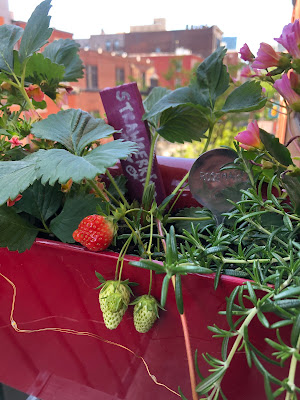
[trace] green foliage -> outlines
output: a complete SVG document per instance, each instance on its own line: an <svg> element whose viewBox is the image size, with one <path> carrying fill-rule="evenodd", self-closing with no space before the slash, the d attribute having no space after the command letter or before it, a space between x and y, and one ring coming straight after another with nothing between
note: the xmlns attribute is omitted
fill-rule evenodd
<svg viewBox="0 0 300 400"><path fill-rule="evenodd" d="M49 28L50 18L51 17L47 15L51 7L51 0L45 0L37 6L28 21L25 28L21 41L19 53L20 61L22 63L29 57L42 48L46 44L52 33L53 29Z"/></svg>
<svg viewBox="0 0 300 400"><path fill-rule="evenodd" d="M21 217L12 209L5 206L0 206L0 247L7 247L10 251L14 251L23 252L31 247L38 233L38 229L25 220Z"/></svg>
<svg viewBox="0 0 300 400"><path fill-rule="evenodd" d="M89 215L96 214L98 208L103 202L101 199L97 198L92 195L75 195L77 196L67 198L63 208L60 214L52 220L50 224L50 228L57 238L63 242L68 243L76 243L72 236L73 232L77 229L79 224L85 217Z"/></svg>
<svg viewBox="0 0 300 400"><path fill-rule="evenodd" d="M69 39L60 39L51 43L44 49L43 53L44 57L48 58L54 63L65 66L64 75L62 81L73 82L83 77L83 65L81 60L78 54L79 44Z"/></svg>
<svg viewBox="0 0 300 400"><path fill-rule="evenodd" d="M11 73L13 68L13 49L15 44L19 40L24 30L20 27L12 25L2 25L0 28L0 69L5 71ZM2 74L3 80L5 80L6 75Z"/></svg>
<svg viewBox="0 0 300 400"><path fill-rule="evenodd" d="M108 125L101 119L95 119L88 113L81 110L69 109L49 116L48 118L39 122L35 123L32 129L32 133L39 138L59 142L69 151L74 154L81 155L83 152L86 146L95 141L112 135L115 130L114 128Z"/></svg>

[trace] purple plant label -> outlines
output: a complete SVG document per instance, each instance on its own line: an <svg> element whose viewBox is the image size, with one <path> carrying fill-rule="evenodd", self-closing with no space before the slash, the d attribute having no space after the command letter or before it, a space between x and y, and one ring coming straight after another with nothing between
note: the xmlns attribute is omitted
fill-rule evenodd
<svg viewBox="0 0 300 400"><path fill-rule="evenodd" d="M107 117L109 125L113 126L117 130L122 130L122 132L113 134L115 139L123 139L129 141L136 142L138 146L138 152L130 156L125 160L121 160L122 169L124 174L128 180L128 194L131 200L135 199L141 202L147 173L150 152L151 136L147 122L142 120L144 109L141 96L136 83L125 84L114 88L109 88L99 91ZM156 157L154 156L150 182L155 184L156 201L159 205L166 196Z"/></svg>

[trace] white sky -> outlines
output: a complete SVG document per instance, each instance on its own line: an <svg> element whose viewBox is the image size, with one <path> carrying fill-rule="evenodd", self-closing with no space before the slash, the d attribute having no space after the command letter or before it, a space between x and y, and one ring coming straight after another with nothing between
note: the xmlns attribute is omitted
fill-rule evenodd
<svg viewBox="0 0 300 400"><path fill-rule="evenodd" d="M237 36L237 50L246 42L255 54L261 41L274 44L273 38L280 36L283 26L290 22L292 11L292 0L175 0L82 0L52 0L52 7L49 14L52 16L51 27L73 33L75 39L87 38L91 35L100 33L102 28L107 33L129 32L130 25L139 25L152 24L154 18L166 18L167 30L178 30L185 29L187 25L216 25L224 32L224 36ZM35 7L39 4L41 0L8 0L10 10L13 14L15 20L27 21Z"/></svg>

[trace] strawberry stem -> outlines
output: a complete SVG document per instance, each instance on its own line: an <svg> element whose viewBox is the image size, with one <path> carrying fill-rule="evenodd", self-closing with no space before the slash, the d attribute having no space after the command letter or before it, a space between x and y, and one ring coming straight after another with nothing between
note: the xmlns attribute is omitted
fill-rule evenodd
<svg viewBox="0 0 300 400"><path fill-rule="evenodd" d="M121 280L122 272L124 264L124 257L126 254L129 246L132 239L132 234L127 240L123 247L123 253L121 259L121 265L119 273L119 277L118 279L120 285Z"/></svg>
<svg viewBox="0 0 300 400"><path fill-rule="evenodd" d="M124 255L125 255L128 248L127 243L128 242L130 243L132 239L133 235L134 234L131 234L123 246L120 252L119 253L118 259L116 264L115 279L116 281L118 277L119 264L122 259L124 259Z"/></svg>
<svg viewBox="0 0 300 400"><path fill-rule="evenodd" d="M124 205L129 209L130 208L129 204L123 194L120 190L115 180L108 170L106 170L106 173L112 184L116 190L119 195L121 200L122 200Z"/></svg>

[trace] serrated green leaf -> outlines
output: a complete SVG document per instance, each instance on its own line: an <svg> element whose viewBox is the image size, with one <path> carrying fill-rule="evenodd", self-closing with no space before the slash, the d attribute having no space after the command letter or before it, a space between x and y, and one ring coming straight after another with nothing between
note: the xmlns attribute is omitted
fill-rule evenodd
<svg viewBox="0 0 300 400"><path fill-rule="evenodd" d="M21 193L30 185L37 179L37 173L36 166L37 158L36 153L28 156L21 160L17 161L0 161L0 205L6 202L9 198L14 199Z"/></svg>
<svg viewBox="0 0 300 400"><path fill-rule="evenodd" d="M262 90L259 82L252 81L248 81L243 84L237 88L228 96L222 109L223 112L230 112L228 113L237 112L243 112L257 110L261 109L266 103L267 99L261 96Z"/></svg>
<svg viewBox="0 0 300 400"><path fill-rule="evenodd" d="M97 213L97 208L103 204L103 200L92 195L78 195L74 197L68 197L64 205L63 209L59 215L51 221L50 226L51 231L63 242L68 243L74 243L75 241L72 236L73 232L77 229L80 222L86 217Z"/></svg>
<svg viewBox="0 0 300 400"><path fill-rule="evenodd" d="M14 199L36 180L39 178L44 186L48 181L51 186L57 181L62 184L67 182L70 179L77 183L81 182L84 179L93 179L96 175L104 173L108 167L112 166L121 158L125 158L136 149L135 144L129 141L117 140L102 145L89 152L86 156L82 157L77 156L65 150L61 149L40 150L18 161L6 161L0 162L0 205L7 201L9 198Z"/></svg>
<svg viewBox="0 0 300 400"><path fill-rule="evenodd" d="M12 72L13 68L13 63L14 58L13 53L14 46L22 35L24 29L19 26L13 25L2 25L0 28L0 69L8 72Z"/></svg>
<svg viewBox="0 0 300 400"><path fill-rule="evenodd" d="M56 92L59 83L63 81L65 70L64 66L53 62L40 53L35 53L28 61L26 71L26 80L31 83L39 85L44 93L52 99L54 100L56 96Z"/></svg>
<svg viewBox="0 0 300 400"><path fill-rule="evenodd" d="M2 25L0 28L0 69L8 72L12 72L13 68L13 50L14 46L21 36L23 32L23 28L15 25Z"/></svg>
<svg viewBox="0 0 300 400"><path fill-rule="evenodd" d="M217 98L226 91L229 86L229 75L226 67L223 63L223 59L226 53L226 49L224 47L220 47L202 62L197 69L196 74L198 86L196 92L194 89L194 94L197 99L197 103L205 107L209 107L213 109Z"/></svg>
<svg viewBox="0 0 300 400"><path fill-rule="evenodd" d="M147 120L152 118L156 115L161 113L166 110L172 107L176 107L180 105L189 103L192 104L197 104L192 90L190 87L182 87L184 88L179 88L167 94L163 97L156 103L154 105L150 110L151 111L144 113L143 120L147 119Z"/></svg>
<svg viewBox="0 0 300 400"><path fill-rule="evenodd" d="M115 129L109 125L108 125L101 119L95 119L88 113L79 109L68 109L70 110L61 111L56 114L51 115L46 119L38 122L33 125L32 132L38 138L56 141L62 144L71 152L78 155L81 155L85 147L89 144L97 140L108 137L114 133Z"/></svg>
<svg viewBox="0 0 300 400"><path fill-rule="evenodd" d="M284 145L280 143L278 138L271 134L270 134L262 129L260 129L260 138L266 149L274 158L282 164L286 166L293 164L290 152L289 151Z"/></svg>
<svg viewBox="0 0 300 400"><path fill-rule="evenodd" d="M43 55L49 59L54 63L64 65L65 69L63 80L65 82L77 82L79 78L83 78L83 64L78 54L79 49L80 45L73 40L69 39L59 39L49 44L43 51Z"/></svg>
<svg viewBox="0 0 300 400"><path fill-rule="evenodd" d="M166 88L160 87L154 87L151 91L150 93L143 102L144 110L145 108L145 113L149 113L157 102L162 99L165 95L171 92L171 91ZM157 128L159 126L160 112L152 118L148 120Z"/></svg>
<svg viewBox="0 0 300 400"><path fill-rule="evenodd" d="M38 230L28 222L19 216L13 209L4 205L0 207L0 247L7 247L11 251L17 251L21 253L30 248L32 245L37 235Z"/></svg>
<svg viewBox="0 0 300 400"><path fill-rule="evenodd" d="M44 185L47 181L51 186L57 181L62 184L67 182L70 179L79 184L84 179L92 179L97 175L105 173L106 169L113 166L119 159L126 158L129 156L136 147L132 142L120 140L116 140L97 147L91 151L85 156L81 157L73 154L65 150L61 149L40 150L36 153L39 157L37 166L39 175Z"/></svg>
<svg viewBox="0 0 300 400"><path fill-rule="evenodd" d="M19 53L21 63L27 58L39 50L46 44L48 40L52 33L53 29L49 28L49 25L51 17L47 15L51 7L51 0L45 0L37 6L28 21L24 30L20 46Z"/></svg>
<svg viewBox="0 0 300 400"><path fill-rule="evenodd" d="M170 142L175 143L175 142L180 143L196 141L201 141L204 137L205 132L208 130L209 124L207 119L197 105L181 105L174 108L170 108L162 112L160 120L160 125L157 131L162 137Z"/></svg>
<svg viewBox="0 0 300 400"><path fill-rule="evenodd" d="M14 205L18 211L22 211L34 216L42 221L46 221L53 216L60 206L62 201L63 196L60 185L58 184L51 186L47 184L43 186L40 181L36 181L22 193L22 198Z"/></svg>

